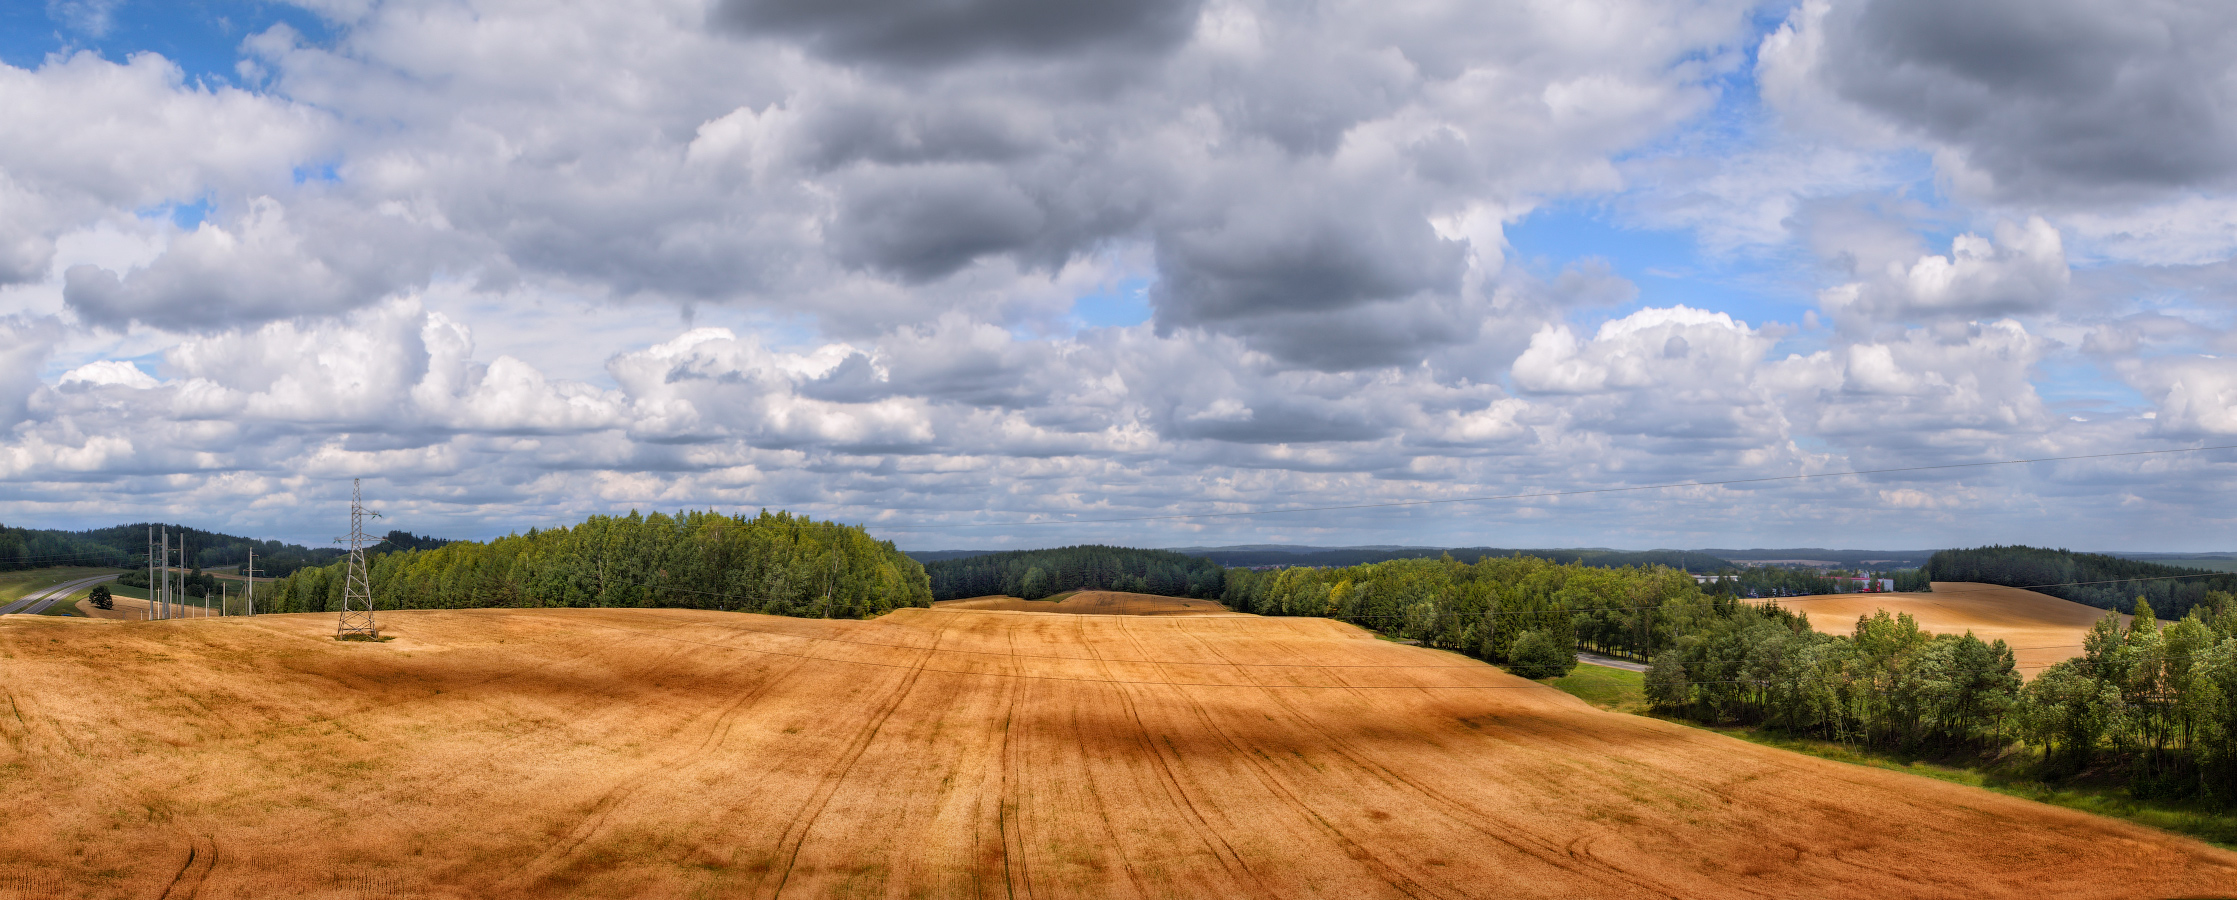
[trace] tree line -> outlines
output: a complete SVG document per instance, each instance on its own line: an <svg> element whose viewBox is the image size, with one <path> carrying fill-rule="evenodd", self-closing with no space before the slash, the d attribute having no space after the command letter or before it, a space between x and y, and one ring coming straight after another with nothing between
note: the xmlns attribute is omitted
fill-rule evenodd
<svg viewBox="0 0 2237 900"><path fill-rule="evenodd" d="M1813 631L1806 617L1767 603L1727 614L1686 618L1676 643L1655 655L1646 677L1646 696L1658 710L1705 722L1761 725L1785 732L1904 752L1993 752L2020 740L2037 752L2045 775L2068 775L2098 764L2124 769L2137 796L2192 798L2237 807L2237 596L2216 592L2173 625L2162 625L2145 599L2137 599L2131 624L2110 611L2092 627L2079 657L2050 666L2025 684L2005 642L1924 632L1908 614L1862 616L1848 636Z"/></svg>
<svg viewBox="0 0 2237 900"><path fill-rule="evenodd" d="M2012 545L1938 551L1927 563L1927 571L1932 580L1974 582L2022 587L2103 609L2126 610L2135 597L2143 597L2166 618L2179 619L2198 606L2213 592L2237 592L2237 575L2130 560L2112 556Z"/></svg>
<svg viewBox="0 0 2237 900"><path fill-rule="evenodd" d="M333 548L313 548L276 541L263 541L174 524L136 523L74 532L49 529L25 529L0 526L0 571L75 565L144 569L147 564L149 528L169 529L174 547L186 547L185 566L196 570L244 563L250 550L254 550L260 572L281 576L304 566L323 565L337 558L343 551Z"/></svg>
<svg viewBox="0 0 2237 900"><path fill-rule="evenodd" d="M0 526L0 571L14 571L55 566L126 566L135 559L144 557L144 553L127 552L90 538L84 533Z"/></svg>
<svg viewBox="0 0 2237 900"><path fill-rule="evenodd" d="M831 618L868 618L901 607L930 605L931 593L923 566L857 527L765 510L753 517L698 511L591 517L580 524L510 535L485 542L457 541L375 555L367 565L377 609L508 607L678 607ZM258 590L259 612L333 612L341 607L346 561L303 569Z"/></svg>
<svg viewBox="0 0 2237 900"><path fill-rule="evenodd" d="M1464 562L1451 558L1398 560L1340 568L1292 568L1270 571L1230 570L1221 600L1235 610L1266 615L1321 616L1358 624L1382 633L1504 664L1528 662L1530 672L1544 671L1543 661L1565 673L1577 647L1643 659L1675 640L1682 607L1738 603L1729 594L1713 597L1685 571L1660 565L1608 568L1516 555Z"/></svg>
<svg viewBox="0 0 2237 900"><path fill-rule="evenodd" d="M1001 594L1033 600L1073 590L1112 590L1167 596L1213 599L1224 591L1226 571L1214 561L1170 551L1137 549L1098 545L1082 545L1050 549L1000 552L930 562L924 566L934 600L945 600Z"/></svg>

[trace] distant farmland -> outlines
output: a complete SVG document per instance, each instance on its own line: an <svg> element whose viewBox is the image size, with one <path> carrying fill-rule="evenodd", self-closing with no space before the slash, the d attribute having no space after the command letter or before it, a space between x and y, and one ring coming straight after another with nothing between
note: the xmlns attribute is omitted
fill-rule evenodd
<svg viewBox="0 0 2237 900"><path fill-rule="evenodd" d="M1934 593L1860 593L1781 598L1774 602L1808 615L1813 629L1832 634L1850 634L1859 616L1868 616L1878 610L1912 615L1924 630L1941 634L1962 634L1970 631L1984 641L2004 640L2013 650L2023 676L2031 677L2047 665L2081 655L2083 637L2108 611L2028 590L1977 583L1934 582ZM2121 615L2124 623L2132 617Z"/></svg>
<svg viewBox="0 0 2237 900"><path fill-rule="evenodd" d="M1789 754L1662 721L1598 711L1565 694L1448 653L1378 641L1354 627L1313 617L1068 615L913 608L865 621L794 619L699 610L606 608L384 612L391 643L337 644L330 615L295 615L144 623L13 617L0 621L0 772L0 895L30 896L1021 897L2163 897L2225 893L2237 880L2237 854L2139 827L1938 781Z"/></svg>

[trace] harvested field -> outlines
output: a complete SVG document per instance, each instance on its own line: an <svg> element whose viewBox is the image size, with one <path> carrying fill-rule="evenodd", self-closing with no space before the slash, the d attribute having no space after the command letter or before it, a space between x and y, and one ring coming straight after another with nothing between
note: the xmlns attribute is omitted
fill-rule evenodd
<svg viewBox="0 0 2237 900"><path fill-rule="evenodd" d="M1070 614L1156 616L1237 615L1218 601L1113 591L1079 591L1056 598L1034 601L1001 595L945 601L934 604L939 609L997 610Z"/></svg>
<svg viewBox="0 0 2237 900"><path fill-rule="evenodd" d="M383 612L391 643L336 643L331 615L273 616L145 623L21 617L0 620L0 895L180 897L900 897L2166 897L2225 893L2237 882L2237 855L2147 829L1947 783L1800 756L1653 719L1602 712L1562 693L1450 654L1393 644L1329 620L1215 616L1037 616L998 611L908 609L863 623L642 608Z"/></svg>
<svg viewBox="0 0 2237 900"><path fill-rule="evenodd" d="M2021 673L2029 678L2051 664L2080 655L2083 638L2105 610L2024 589L1977 583L1933 582L1934 593L1884 593L1822 595L1778 599L1779 604L1809 615L1811 626L1822 633L1851 634L1859 616L1868 616L1880 609L1912 615L1926 632L1962 634L1969 630L1984 641L2003 639L2013 648ZM2124 624L2133 617L2121 615Z"/></svg>

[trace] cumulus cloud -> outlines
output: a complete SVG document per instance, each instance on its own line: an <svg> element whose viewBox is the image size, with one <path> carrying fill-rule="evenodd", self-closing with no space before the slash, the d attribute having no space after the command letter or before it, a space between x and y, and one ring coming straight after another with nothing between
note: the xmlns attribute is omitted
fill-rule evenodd
<svg viewBox="0 0 2237 900"><path fill-rule="evenodd" d="M1836 315L1874 322L1950 316L1971 318L2050 309L2067 295L2071 275L2059 231L2039 217L2023 223L1998 222L1993 240L1969 233L1954 237L1949 255L1924 255L1911 262L1890 259L1879 272L1862 272L1867 278L1828 289L1820 294L1821 303Z"/></svg>
<svg viewBox="0 0 2237 900"><path fill-rule="evenodd" d="M2121 366L2130 384L2150 400L2155 414L2151 423L2159 433L2180 439L2237 434L2237 360L2213 355L2190 355L2125 360Z"/></svg>
<svg viewBox="0 0 2237 900"><path fill-rule="evenodd" d="M196 201L218 192L250 191L288 184L295 166L329 151L333 134L329 115L287 100L228 87L187 84L177 65L153 53L136 54L121 64L82 52L52 58L33 71L0 65L0 118L17 125L0 132L0 235L0 284L44 278L56 237L121 212Z"/></svg>
<svg viewBox="0 0 2237 900"><path fill-rule="evenodd" d="M152 388L160 384L157 380L129 362L114 360L102 360L86 364L63 374L57 382L62 385L81 383L92 385L114 385L138 389Z"/></svg>
<svg viewBox="0 0 2237 900"><path fill-rule="evenodd" d="M90 264L73 265L64 274L64 302L86 322L116 328L135 321L178 332L228 327L237 323L342 313L371 304L424 279L427 268L441 257L414 245L413 227L382 216L344 216L344 221L324 223L323 233L306 236L276 199L256 196L238 220L224 225L208 222L173 238L155 261L122 274Z"/></svg>

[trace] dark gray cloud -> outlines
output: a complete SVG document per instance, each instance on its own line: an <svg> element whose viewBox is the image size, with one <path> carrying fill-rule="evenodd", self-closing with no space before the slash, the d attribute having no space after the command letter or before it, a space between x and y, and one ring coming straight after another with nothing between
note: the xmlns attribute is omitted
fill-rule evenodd
<svg viewBox="0 0 2237 900"><path fill-rule="evenodd" d="M1168 49L1186 37L1195 23L1201 0L943 0L929 3L912 0L722 0L712 15L717 26L734 33L794 37L835 59L912 67L938 65L987 56L1049 57L1100 49L1152 52Z"/></svg>
<svg viewBox="0 0 2237 900"><path fill-rule="evenodd" d="M1825 74L1839 95L1961 151L1970 166L1993 177L1998 192L2019 196L2079 198L2222 184L2237 170L2237 4L2218 2L2122 2L2118 0L1872 0L1841 5L1823 22Z"/></svg>
<svg viewBox="0 0 2237 900"><path fill-rule="evenodd" d="M1048 219L1038 204L996 170L978 167L917 167L910 171L877 170L852 180L832 236L836 256L846 264L875 268L914 282L947 276L981 256L1018 250L1034 242L1043 233Z"/></svg>
<svg viewBox="0 0 2237 900"><path fill-rule="evenodd" d="M1342 202L1331 197L1327 209L1278 208L1238 201L1213 222L1167 228L1157 242L1157 259L1162 279L1151 294L1160 327L1192 326L1255 318L1278 312L1328 312L1427 293L1455 293L1466 264L1466 244L1439 237L1417 209L1340 208Z"/></svg>

